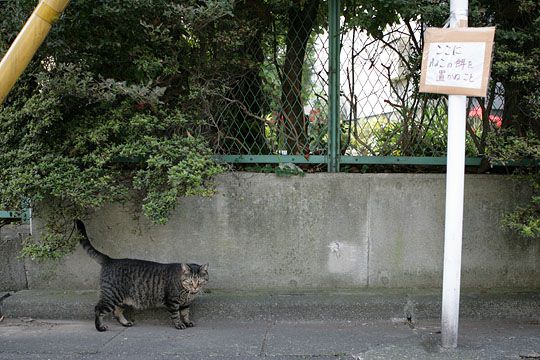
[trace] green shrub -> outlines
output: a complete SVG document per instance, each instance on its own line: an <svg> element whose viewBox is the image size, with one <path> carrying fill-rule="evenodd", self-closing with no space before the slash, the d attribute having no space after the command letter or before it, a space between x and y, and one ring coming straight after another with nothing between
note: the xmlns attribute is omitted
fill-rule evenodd
<svg viewBox="0 0 540 360"><path fill-rule="evenodd" d="M509 131L500 131L499 133L490 135L488 143L488 156L492 163L498 163L512 168L517 181L526 182L530 184L532 192L529 202L504 215L501 223L504 228L513 231L522 236L528 238L540 238L540 140L532 131L525 136L517 136Z"/></svg>
<svg viewBox="0 0 540 360"><path fill-rule="evenodd" d="M163 224L181 196L213 194L211 178L222 170L213 160L208 138L205 134L204 107L208 82L197 75L206 65L191 55L197 47L198 34L194 30L194 24L203 20L206 13L214 19L227 13L225 2L222 10L209 3L204 10L195 1L179 4L173 1L155 0L150 2L133 0L120 3L96 2L83 0L71 4L0 109L0 209L18 209L23 200L30 199L34 212L47 220L40 244L28 241L22 253L36 259L57 258L69 252L75 242L75 236L68 236L74 218L112 202L133 201L140 203L140 209L155 223ZM2 5L2 26L0 30L0 57L5 52L36 1L22 0Z"/></svg>

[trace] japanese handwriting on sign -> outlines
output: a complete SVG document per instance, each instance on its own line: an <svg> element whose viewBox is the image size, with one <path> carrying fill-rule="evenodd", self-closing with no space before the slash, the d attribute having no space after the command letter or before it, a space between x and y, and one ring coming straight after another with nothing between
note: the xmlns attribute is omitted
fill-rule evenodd
<svg viewBox="0 0 540 360"><path fill-rule="evenodd" d="M453 43L450 42L446 43L430 43L426 81L427 85L462 87L471 88L480 88L482 84L483 68L483 56L485 49L485 43L481 42Z"/></svg>
<svg viewBox="0 0 540 360"><path fill-rule="evenodd" d="M495 31L494 26L484 28L453 28L449 29L433 28L427 28L425 31L419 92L455 95L478 96L486 96L489 81L493 43Z"/></svg>

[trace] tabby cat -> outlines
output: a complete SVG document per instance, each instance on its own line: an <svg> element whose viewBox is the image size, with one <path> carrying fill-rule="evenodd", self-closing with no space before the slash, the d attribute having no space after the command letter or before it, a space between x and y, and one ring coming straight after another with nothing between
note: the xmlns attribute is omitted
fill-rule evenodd
<svg viewBox="0 0 540 360"><path fill-rule="evenodd" d="M203 265L180 263L174 263L166 264L135 259L114 259L96 250L89 241L83 222L79 220L75 220L76 227L81 235L80 243L89 255L101 265L100 286L100 298L95 308L95 326L98 331L106 331L107 327L103 325L103 318L106 313L112 312L121 325L128 327L134 324L126 318L123 313L126 306L131 306L137 309L142 309L164 304L170 313L173 324L178 329L195 326L189 317L189 306L208 281L208 264Z"/></svg>

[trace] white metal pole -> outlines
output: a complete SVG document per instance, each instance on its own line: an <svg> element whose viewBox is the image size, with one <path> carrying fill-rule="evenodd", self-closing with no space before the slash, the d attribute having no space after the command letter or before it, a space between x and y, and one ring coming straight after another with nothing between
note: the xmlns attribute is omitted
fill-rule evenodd
<svg viewBox="0 0 540 360"><path fill-rule="evenodd" d="M448 130L446 194L444 253L442 307L441 325L442 339L442 346L446 348L455 348L457 345L459 318L460 283L461 267L464 187L465 153L466 111L466 96L456 95L449 95L448 102ZM450 0L450 27L462 27L467 26L468 12L468 0Z"/></svg>

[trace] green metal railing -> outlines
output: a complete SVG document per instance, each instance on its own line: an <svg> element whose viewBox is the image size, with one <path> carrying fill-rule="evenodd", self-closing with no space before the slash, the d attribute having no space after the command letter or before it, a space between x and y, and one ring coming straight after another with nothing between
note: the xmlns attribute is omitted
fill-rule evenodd
<svg viewBox="0 0 540 360"><path fill-rule="evenodd" d="M309 19L309 6L320 6L319 0L306 0L303 6L276 19L283 22L259 38L247 38L241 47L248 56L231 75L228 94L211 108L217 109L213 116L215 127L214 153L219 161L237 164L271 164L286 163L326 165L328 172L339 172L341 165L409 165L440 166L446 164L447 120L446 97L418 93L418 60L422 52L421 23L400 24L386 29L383 35L375 38L358 28L340 23L340 0L328 0L327 20L324 27ZM467 166L479 166L485 147L486 133L498 129L504 100L504 90L494 83L486 99L470 99L467 132ZM255 59L256 52L263 55Z"/></svg>
<svg viewBox="0 0 540 360"><path fill-rule="evenodd" d="M30 206L30 203L28 199L21 201L19 210L0 210L0 225L4 223L18 222L27 223L31 221L32 214L32 210Z"/></svg>
<svg viewBox="0 0 540 360"><path fill-rule="evenodd" d="M339 18L340 0L328 0L328 7L329 29L329 87L328 91L329 95L329 123L328 132L329 145L328 162L328 172L339 172L340 136L339 105L340 89L340 41L339 37L340 33Z"/></svg>
<svg viewBox="0 0 540 360"><path fill-rule="evenodd" d="M20 221L24 223L28 223L30 221L31 215L30 209L23 209L25 210L17 211L8 211L0 210L0 222L1 220L12 221Z"/></svg>

